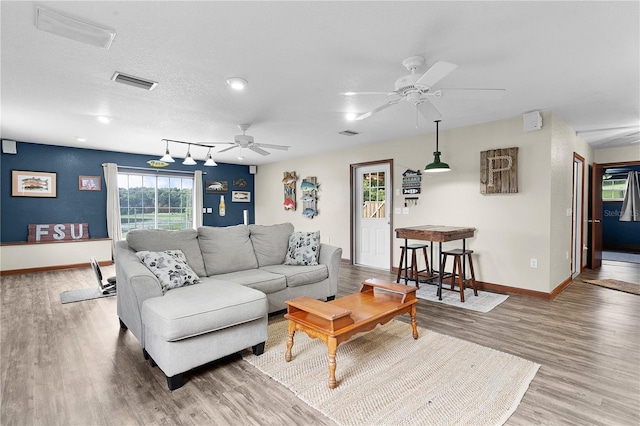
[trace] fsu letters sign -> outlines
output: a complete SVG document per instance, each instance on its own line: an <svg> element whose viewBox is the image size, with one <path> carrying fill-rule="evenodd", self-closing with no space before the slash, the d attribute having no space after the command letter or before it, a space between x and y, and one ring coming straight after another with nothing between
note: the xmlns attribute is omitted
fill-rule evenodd
<svg viewBox="0 0 640 426"><path fill-rule="evenodd" d="M518 193L517 168L518 147L497 149L480 152L481 161L480 168L480 191L482 194L503 193Z"/></svg>
<svg viewBox="0 0 640 426"><path fill-rule="evenodd" d="M28 224L28 242L53 241L76 240L85 239L89 239L88 227L88 223L78 223L74 224Z"/></svg>

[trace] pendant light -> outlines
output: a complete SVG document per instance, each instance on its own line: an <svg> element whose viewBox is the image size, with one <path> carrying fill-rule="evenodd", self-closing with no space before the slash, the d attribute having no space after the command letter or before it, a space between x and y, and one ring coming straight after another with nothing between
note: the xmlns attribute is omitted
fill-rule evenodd
<svg viewBox="0 0 640 426"><path fill-rule="evenodd" d="M441 154L439 150L438 140L438 136L439 122L442 120L435 120L436 126L436 151L432 154L434 154L434 161L426 166L424 170L425 174L426 173L446 172L450 171L450 167L447 163L441 162L440 157Z"/></svg>
<svg viewBox="0 0 640 426"><path fill-rule="evenodd" d="M182 163L184 165L195 165L197 164L192 157L190 153L190 147L191 145L189 143L188 148L187 156Z"/></svg>
<svg viewBox="0 0 640 426"><path fill-rule="evenodd" d="M171 157L168 146L168 140L166 140L166 151L165 155L161 158L160 157L160 161L171 163L175 162L175 160Z"/></svg>
<svg viewBox="0 0 640 426"><path fill-rule="evenodd" d="M211 153L211 148L209 148L207 159L205 163L204 162L204 166L217 166L217 164L213 159Z"/></svg>

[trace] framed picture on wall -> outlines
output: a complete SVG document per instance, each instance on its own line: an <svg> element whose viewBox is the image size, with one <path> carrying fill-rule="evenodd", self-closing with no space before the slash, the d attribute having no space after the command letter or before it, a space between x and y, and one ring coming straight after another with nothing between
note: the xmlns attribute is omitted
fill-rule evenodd
<svg viewBox="0 0 640 426"><path fill-rule="evenodd" d="M35 197L50 197L55 198L57 195L57 183L56 178L57 174L54 172L40 172L28 171L12 170L12 196Z"/></svg>
<svg viewBox="0 0 640 426"><path fill-rule="evenodd" d="M92 191L101 191L101 176L84 176L80 175L79 178L79 190Z"/></svg>
<svg viewBox="0 0 640 426"><path fill-rule="evenodd" d="M220 180L221 181L206 181L205 192L208 194L223 194L228 192L228 181L224 181Z"/></svg>
<svg viewBox="0 0 640 426"><path fill-rule="evenodd" d="M232 191L232 202L247 202L247 203L251 201L251 192L247 191Z"/></svg>

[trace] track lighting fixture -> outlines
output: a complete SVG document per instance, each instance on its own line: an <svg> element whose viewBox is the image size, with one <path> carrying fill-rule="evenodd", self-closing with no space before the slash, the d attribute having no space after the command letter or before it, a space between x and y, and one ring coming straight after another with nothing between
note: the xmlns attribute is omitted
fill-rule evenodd
<svg viewBox="0 0 640 426"><path fill-rule="evenodd" d="M161 161L169 163L172 163L176 161L171 157L168 146L168 140L166 140L166 150L165 155L159 160Z"/></svg>
<svg viewBox="0 0 640 426"><path fill-rule="evenodd" d="M208 155L206 160L204 164L204 166L217 166L217 164L213 159L211 153L211 148L209 148Z"/></svg>
<svg viewBox="0 0 640 426"><path fill-rule="evenodd" d="M165 150L165 154L159 161L170 163L175 161L170 154L169 147L169 143L176 143L188 145L187 155L182 163L184 165L197 165L197 162L193 158L190 151L192 145L200 147L208 148L207 156L205 161L204 166L217 166L217 163L213 159L211 151L216 145L207 145L199 143L188 142L173 140L166 139L162 139L166 144Z"/></svg>
<svg viewBox="0 0 640 426"><path fill-rule="evenodd" d="M193 158L191 157L190 150L190 146L192 145L189 145L187 155L183 162L181 163L184 165L195 165L197 164Z"/></svg>

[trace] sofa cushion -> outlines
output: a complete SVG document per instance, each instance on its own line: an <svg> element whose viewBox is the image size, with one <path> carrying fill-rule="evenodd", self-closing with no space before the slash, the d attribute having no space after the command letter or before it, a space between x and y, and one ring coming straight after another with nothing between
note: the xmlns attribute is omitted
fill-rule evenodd
<svg viewBox="0 0 640 426"><path fill-rule="evenodd" d="M244 225L238 225L226 227L198 227L198 239L205 265L206 275L210 276L225 273L257 268L258 264L250 237L248 226Z"/></svg>
<svg viewBox="0 0 640 426"><path fill-rule="evenodd" d="M248 270L240 271L217 275L213 277L218 280L228 281L259 290L267 294L276 292L285 289L287 285L287 281L285 276L281 274L276 274L265 270L257 269L252 269Z"/></svg>
<svg viewBox="0 0 640 426"><path fill-rule="evenodd" d="M164 296L147 299L143 304L142 311L142 320L146 327L150 328L157 336L166 341L175 341L210 332L262 318L267 314L267 300L264 293L250 288L231 283L206 279L201 283L168 291Z"/></svg>
<svg viewBox="0 0 640 426"><path fill-rule="evenodd" d="M288 248L284 263L286 265L318 265L318 258L320 239L320 231L314 232L295 232L289 237Z"/></svg>
<svg viewBox="0 0 640 426"><path fill-rule="evenodd" d="M198 276L203 277L207 275L202 254L198 242L198 234L196 230L192 229L176 230L172 231L168 230L150 229L135 229L127 232L126 239L130 248L137 252L142 251L151 251L160 252L166 250L173 250L178 249L183 252L189 265Z"/></svg>
<svg viewBox="0 0 640 426"><path fill-rule="evenodd" d="M294 230L292 223L283 223L268 226L255 224L249 225L250 236L259 267L273 265L283 264L287 252L289 239Z"/></svg>
<svg viewBox="0 0 640 426"><path fill-rule="evenodd" d="M189 266L185 257L181 250L166 250L162 252L142 251L135 253L141 262L157 276L164 292L171 289L193 284L201 281L195 272Z"/></svg>
<svg viewBox="0 0 640 426"><path fill-rule="evenodd" d="M328 278L329 275L327 266L323 264L312 266L282 265L272 265L260 268L260 270L264 270L276 274L284 275L286 278L286 283L288 287L296 287L316 283Z"/></svg>

